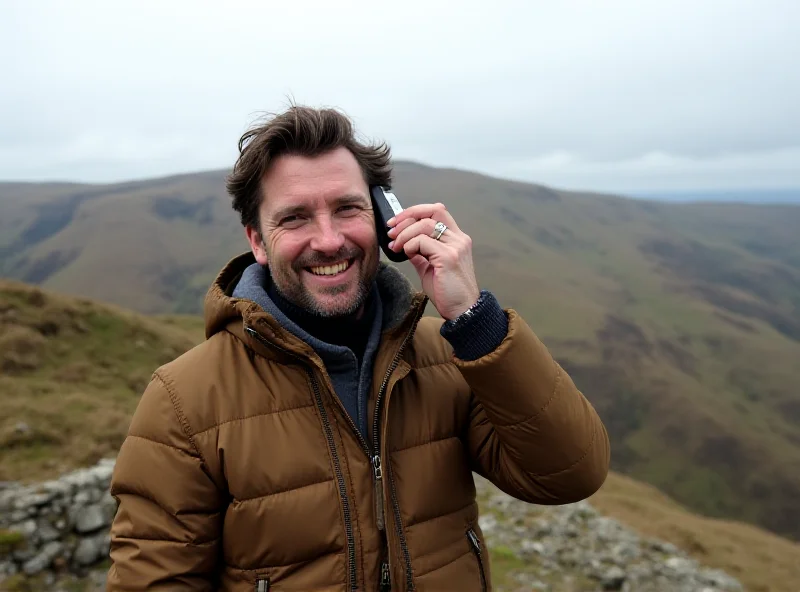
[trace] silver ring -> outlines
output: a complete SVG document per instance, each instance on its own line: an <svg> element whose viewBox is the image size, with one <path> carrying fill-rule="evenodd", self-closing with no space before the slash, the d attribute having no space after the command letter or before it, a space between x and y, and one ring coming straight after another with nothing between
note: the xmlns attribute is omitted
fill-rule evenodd
<svg viewBox="0 0 800 592"><path fill-rule="evenodd" d="M447 229L447 226L442 222L437 222L435 226L434 227L434 232L438 233L436 234L432 237L436 240L440 240L440 239L443 234Z"/></svg>

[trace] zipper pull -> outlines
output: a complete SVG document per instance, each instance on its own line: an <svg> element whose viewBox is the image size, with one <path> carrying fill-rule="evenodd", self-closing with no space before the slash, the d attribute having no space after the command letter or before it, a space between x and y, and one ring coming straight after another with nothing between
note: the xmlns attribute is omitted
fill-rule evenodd
<svg viewBox="0 0 800 592"><path fill-rule="evenodd" d="M379 592L389 592L391 589L391 579L389 565L387 562L383 562L381 566L381 574L379 588Z"/></svg>
<svg viewBox="0 0 800 592"><path fill-rule="evenodd" d="M269 592L270 584L269 579L258 579L256 583L256 592Z"/></svg>
<svg viewBox="0 0 800 592"><path fill-rule="evenodd" d="M382 478L382 469L380 455L375 455L372 460L375 483L376 522L378 530L382 532L385 528L384 503L383 497Z"/></svg>
<svg viewBox="0 0 800 592"><path fill-rule="evenodd" d="M467 533L468 538L474 549L476 553L480 556L481 554L481 549L479 540L477 536L471 528Z"/></svg>

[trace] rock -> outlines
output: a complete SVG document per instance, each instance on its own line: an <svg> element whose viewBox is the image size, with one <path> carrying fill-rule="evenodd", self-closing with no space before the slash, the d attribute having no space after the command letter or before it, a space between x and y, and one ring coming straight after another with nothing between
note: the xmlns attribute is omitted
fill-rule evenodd
<svg viewBox="0 0 800 592"><path fill-rule="evenodd" d="M13 523L16 522L20 522L24 520L28 517L27 511L23 510L15 510L9 515L8 520Z"/></svg>
<svg viewBox="0 0 800 592"><path fill-rule="evenodd" d="M553 528L550 524L542 522L538 522L535 527L534 534L535 538L541 538L549 535L553 532Z"/></svg>
<svg viewBox="0 0 800 592"><path fill-rule="evenodd" d="M694 562L688 559L676 556L671 556L664 563L665 566L672 571L681 573L690 571L696 567Z"/></svg>
<svg viewBox="0 0 800 592"><path fill-rule="evenodd" d="M531 552L535 553L539 555L544 555L546 551L545 545L540 542L531 541L526 539L521 542L521 550L524 552Z"/></svg>
<svg viewBox="0 0 800 592"><path fill-rule="evenodd" d="M0 512L5 513L11 511L13 508L15 498L16 488L9 488L0 490Z"/></svg>
<svg viewBox="0 0 800 592"><path fill-rule="evenodd" d="M48 522L46 521L41 521L38 526L37 535L41 541L46 543L60 538L61 533Z"/></svg>
<svg viewBox="0 0 800 592"><path fill-rule="evenodd" d="M62 479L78 490L87 489L95 485L95 477L91 474L89 470L85 469L68 474Z"/></svg>
<svg viewBox="0 0 800 592"><path fill-rule="evenodd" d="M79 533L84 534L94 532L110 524L103 509L99 503L81 508L76 512L75 521L75 530Z"/></svg>
<svg viewBox="0 0 800 592"><path fill-rule="evenodd" d="M17 422L13 428L13 432L18 435L26 435L31 434L33 430L27 423L23 422Z"/></svg>
<svg viewBox="0 0 800 592"><path fill-rule="evenodd" d="M592 518L598 516L598 512L585 500L572 505L573 510L576 517L580 519L587 519Z"/></svg>
<svg viewBox="0 0 800 592"><path fill-rule="evenodd" d="M611 550L611 554L617 562L624 562L626 563L641 556L641 551L637 545L628 543L626 540L615 545Z"/></svg>
<svg viewBox="0 0 800 592"><path fill-rule="evenodd" d="M622 590L624 584L626 579L626 574L621 568L614 566L609 569L603 576L601 580L601 585L603 590L616 591Z"/></svg>
<svg viewBox="0 0 800 592"><path fill-rule="evenodd" d="M32 545L26 545L24 546L15 548L12 552L11 556L16 562L21 563L29 560L33 558L37 555L37 548Z"/></svg>
<svg viewBox="0 0 800 592"><path fill-rule="evenodd" d="M73 502L74 504L79 506L88 505L92 500L92 496L89 490L85 490L78 491L74 497Z"/></svg>
<svg viewBox="0 0 800 592"><path fill-rule="evenodd" d="M740 583L734 578L722 571L717 569L705 569L701 571L700 578L704 584L709 584L712 588L728 590L741 590L743 589Z"/></svg>
<svg viewBox="0 0 800 592"><path fill-rule="evenodd" d="M479 518L479 525L482 531L485 533L492 531L497 524L497 520L491 513L486 515L481 515Z"/></svg>
<svg viewBox="0 0 800 592"><path fill-rule="evenodd" d="M24 573L28 575L35 575L45 570L51 563L63 550L63 544L57 541L54 541L46 544L39 554L26 562L23 566Z"/></svg>
<svg viewBox="0 0 800 592"><path fill-rule="evenodd" d="M72 486L67 482L56 480L44 482L41 487L42 490L53 494L54 498L65 498L71 496L73 492Z"/></svg>
<svg viewBox="0 0 800 592"><path fill-rule="evenodd" d="M104 464L100 464L90 469L90 472L99 488L107 490L110 485L113 472L114 465L105 463Z"/></svg>
<svg viewBox="0 0 800 592"><path fill-rule="evenodd" d="M670 543L658 540L651 540L650 543L650 548L654 550L662 553L671 555L675 555L679 553L679 549Z"/></svg>
<svg viewBox="0 0 800 592"><path fill-rule="evenodd" d="M30 540L37 531L37 526L36 521L32 519L28 519L23 522L10 526L9 530L20 533L26 540Z"/></svg>
<svg viewBox="0 0 800 592"><path fill-rule="evenodd" d="M27 510L41 506L46 504L54 498L53 493L45 492L36 493L32 492L27 495L22 496L17 498L14 504L14 508L18 510Z"/></svg>
<svg viewBox="0 0 800 592"><path fill-rule="evenodd" d="M84 538L79 543L73 554L73 561L79 565L86 566L93 564L100 557L102 550L101 551L102 540L95 538Z"/></svg>

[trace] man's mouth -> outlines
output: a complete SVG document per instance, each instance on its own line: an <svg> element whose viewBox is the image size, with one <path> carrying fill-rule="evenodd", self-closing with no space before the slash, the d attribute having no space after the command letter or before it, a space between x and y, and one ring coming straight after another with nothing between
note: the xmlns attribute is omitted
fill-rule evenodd
<svg viewBox="0 0 800 592"><path fill-rule="evenodd" d="M349 259L330 265L306 267L306 269L315 275L326 276L334 276L347 270L352 263L353 259Z"/></svg>

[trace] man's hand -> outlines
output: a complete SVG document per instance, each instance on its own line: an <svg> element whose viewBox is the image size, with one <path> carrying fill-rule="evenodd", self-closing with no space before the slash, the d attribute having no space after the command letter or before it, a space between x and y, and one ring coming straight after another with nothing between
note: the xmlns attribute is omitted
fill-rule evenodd
<svg viewBox="0 0 800 592"><path fill-rule="evenodd" d="M388 234L392 241L388 246L397 252L404 250L421 279L422 287L433 303L440 315L446 320L454 319L471 307L479 298L480 294L474 270L471 238L460 229L442 203L430 204L420 204L409 207L387 222L391 228ZM438 222L443 222L448 228L438 241L435 237L434 225Z"/></svg>

